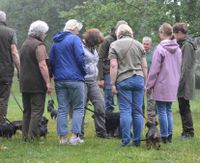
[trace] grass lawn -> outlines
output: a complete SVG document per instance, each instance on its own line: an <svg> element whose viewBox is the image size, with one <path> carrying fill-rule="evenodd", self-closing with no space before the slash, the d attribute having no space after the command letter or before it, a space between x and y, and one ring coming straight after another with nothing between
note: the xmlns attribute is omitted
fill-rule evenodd
<svg viewBox="0 0 200 163"><path fill-rule="evenodd" d="M41 141L32 143L26 143L21 140L21 132L17 132L17 134L10 139L6 139L0 138L0 144L6 145L7 150L0 151L0 163L196 163L200 162L200 99L200 91L197 91L197 95L193 102L192 100L191 107L193 112L193 116L195 131L195 138L188 140L180 140L179 138L181 131L181 124L179 114L177 108L177 103L173 104L174 127L173 142L170 144L161 144L161 149L158 151L154 149L147 151L145 145L143 141L140 147L120 147L120 139L102 139L95 137L95 134L93 120L91 117L91 113L87 111L85 131L85 143L81 145L75 146L65 145L61 147L58 143L58 138L56 134L56 121L51 119L46 110L44 115L49 119L48 128L49 132L46 139L42 139ZM9 103L9 108L7 117L11 120L17 120L22 119L22 113L11 95ZM21 96L20 96L18 84L14 78L15 81L12 89L18 100L21 104ZM144 128L143 137L148 129ZM51 99L48 95L46 99ZM53 98L56 99L54 93Z"/></svg>

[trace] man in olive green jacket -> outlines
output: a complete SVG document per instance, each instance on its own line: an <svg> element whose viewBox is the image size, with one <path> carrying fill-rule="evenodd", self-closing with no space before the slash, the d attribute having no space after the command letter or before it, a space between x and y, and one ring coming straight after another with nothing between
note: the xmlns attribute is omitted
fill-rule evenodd
<svg viewBox="0 0 200 163"><path fill-rule="evenodd" d="M173 27L173 29L174 35L182 51L182 68L181 77L179 85L178 94L179 109L181 117L182 123L182 138L190 138L194 136L194 132L192 116L190 108L190 100L194 97L195 87L195 65L196 55L195 51L197 47L197 45L194 40L190 39L187 35L187 25L184 23L176 23Z"/></svg>

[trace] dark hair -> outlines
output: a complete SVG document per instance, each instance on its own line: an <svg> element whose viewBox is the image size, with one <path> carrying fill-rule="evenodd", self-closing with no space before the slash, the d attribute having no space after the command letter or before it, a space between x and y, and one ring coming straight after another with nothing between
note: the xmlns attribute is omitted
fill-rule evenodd
<svg viewBox="0 0 200 163"><path fill-rule="evenodd" d="M186 34L188 30L187 25L184 23L180 23L182 22L178 23L175 23L173 26L173 33L178 33L179 31L183 33L184 34Z"/></svg>
<svg viewBox="0 0 200 163"><path fill-rule="evenodd" d="M86 46L93 48L94 47L100 44L104 41L104 37L100 30L96 28L94 28L87 30L83 35L83 37L85 41Z"/></svg>
<svg viewBox="0 0 200 163"><path fill-rule="evenodd" d="M159 32L163 33L168 36L172 36L173 30L172 31L172 26L171 25L167 23L164 23L160 26L159 31Z"/></svg>

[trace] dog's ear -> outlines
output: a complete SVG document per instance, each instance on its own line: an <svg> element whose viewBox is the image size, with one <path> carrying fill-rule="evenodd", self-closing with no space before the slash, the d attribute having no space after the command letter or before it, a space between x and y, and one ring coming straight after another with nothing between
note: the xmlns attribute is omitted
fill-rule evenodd
<svg viewBox="0 0 200 163"><path fill-rule="evenodd" d="M151 126L150 122L146 122L145 126L148 128Z"/></svg>

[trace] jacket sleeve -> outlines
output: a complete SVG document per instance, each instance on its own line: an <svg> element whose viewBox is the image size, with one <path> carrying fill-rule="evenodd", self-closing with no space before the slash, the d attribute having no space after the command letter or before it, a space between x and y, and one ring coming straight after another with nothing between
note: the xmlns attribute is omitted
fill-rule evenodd
<svg viewBox="0 0 200 163"><path fill-rule="evenodd" d="M81 40L77 35L74 40L74 48L75 58L78 66L79 66L81 72L85 77L86 73L86 69L84 59L84 52Z"/></svg>
<svg viewBox="0 0 200 163"><path fill-rule="evenodd" d="M149 72L147 80L146 89L150 89L154 88L158 75L160 71L163 58L162 54L160 52L158 47L157 47L154 52L152 60L152 64Z"/></svg>
<svg viewBox="0 0 200 163"><path fill-rule="evenodd" d="M54 74L54 69L55 69L55 59L54 58L55 56L54 56L55 54L54 54L54 46L52 45L49 53L49 70L50 70L50 73L53 73ZM52 75L52 74L51 74Z"/></svg>
<svg viewBox="0 0 200 163"><path fill-rule="evenodd" d="M191 71L192 70L194 69L195 63L195 51L193 47L190 43L186 43L182 48L182 53L183 57L182 62L181 75L180 84L183 83L184 83L184 82L187 78L187 77Z"/></svg>

